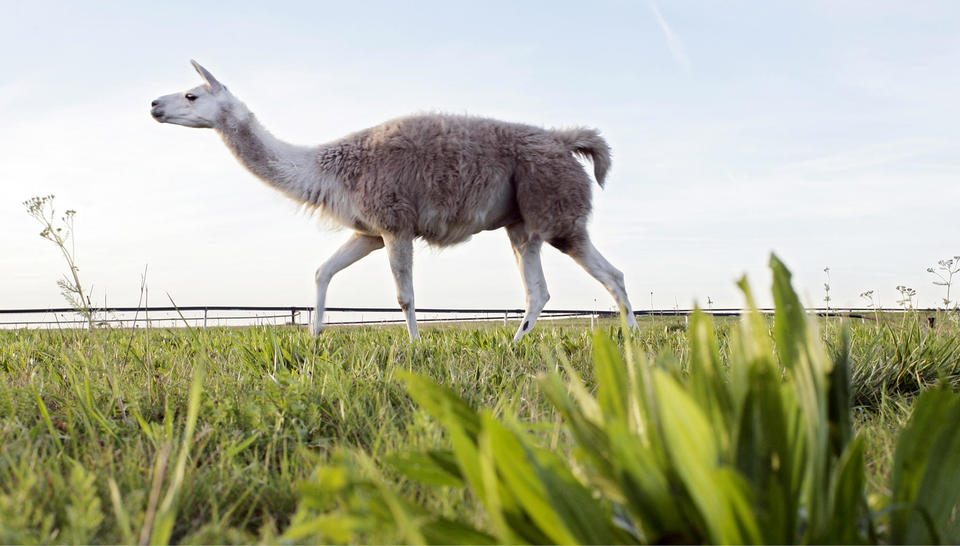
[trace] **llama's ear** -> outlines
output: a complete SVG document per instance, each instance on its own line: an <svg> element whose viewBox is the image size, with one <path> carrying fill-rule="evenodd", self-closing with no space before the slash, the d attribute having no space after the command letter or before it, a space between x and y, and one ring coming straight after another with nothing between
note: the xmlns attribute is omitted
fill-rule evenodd
<svg viewBox="0 0 960 546"><path fill-rule="evenodd" d="M191 63L196 70L210 87L213 92L218 92L224 87L211 73L194 60L191 60Z"/></svg>

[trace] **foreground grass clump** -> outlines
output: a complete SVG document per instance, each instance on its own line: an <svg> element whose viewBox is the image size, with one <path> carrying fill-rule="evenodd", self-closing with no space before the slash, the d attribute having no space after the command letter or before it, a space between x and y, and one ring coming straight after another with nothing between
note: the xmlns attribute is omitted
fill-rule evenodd
<svg viewBox="0 0 960 546"><path fill-rule="evenodd" d="M480 509L468 517L443 513L418 502L418 493L399 490L365 454L344 455L339 463L321 468L305 486L303 507L285 536L349 542L373 532L411 543L878 543L953 543L960 540L960 481L955 470L960 461L960 396L944 386L921 394L909 422L896 441L888 498L872 505L866 500L865 437L854 433L850 397L848 341L832 360L791 288L787 270L773 258L776 317L771 340L765 319L754 310L731 337L729 363L725 370L710 320L703 314L694 315L689 330L689 360L685 370L675 358L661 357L653 364L627 342L624 360L615 346L602 335L595 338L594 357L597 388L594 396L570 365L541 378L540 387L564 421L554 431L570 438L570 449L552 447L530 423L488 410L476 410L450 389L418 374L404 374L409 393L447 432L448 448L405 452L386 459L390 470L429 487L465 489ZM750 291L742 284L749 307L754 308Z"/></svg>

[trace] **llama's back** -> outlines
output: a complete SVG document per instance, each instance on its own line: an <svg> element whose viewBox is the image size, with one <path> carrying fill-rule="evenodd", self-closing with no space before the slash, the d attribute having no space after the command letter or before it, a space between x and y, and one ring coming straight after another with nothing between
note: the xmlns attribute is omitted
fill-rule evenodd
<svg viewBox="0 0 960 546"><path fill-rule="evenodd" d="M555 132L532 126L475 117L447 115L422 115L396 119L359 132L321 148L321 167L333 171L355 196L357 211L376 229L397 233L410 233L438 245L454 244L479 231L501 227L521 219L548 237L564 225L582 225L590 211L590 181L580 165L571 155L573 138L570 132Z"/></svg>

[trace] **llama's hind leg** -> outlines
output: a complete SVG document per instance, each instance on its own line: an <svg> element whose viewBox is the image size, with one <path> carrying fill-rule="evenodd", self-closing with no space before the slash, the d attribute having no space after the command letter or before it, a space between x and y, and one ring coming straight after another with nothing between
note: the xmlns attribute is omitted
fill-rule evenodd
<svg viewBox="0 0 960 546"><path fill-rule="evenodd" d="M398 302L404 313L410 339L414 341L420 338L416 321L413 283L412 276L413 240L409 237L403 237L384 235L383 239L389 256L390 266L396 282Z"/></svg>
<svg viewBox="0 0 960 546"><path fill-rule="evenodd" d="M518 265L526 293L526 308L524 317L512 341L517 341L532 330L543 308L550 298L543 273L540 254L543 241L538 236L527 233L525 227L521 222L506 227Z"/></svg>
<svg viewBox="0 0 960 546"><path fill-rule="evenodd" d="M315 334L319 334L322 329L326 292L332 277L338 272L374 251L385 246L382 238L356 233L345 243L316 271L315 278L317 290L316 308L310 330Z"/></svg>
<svg viewBox="0 0 960 546"><path fill-rule="evenodd" d="M605 287L615 300L629 327L635 330L640 330L626 292L623 273L608 262L593 245L586 233L579 237L575 238L576 243L570 244L568 239L556 241L551 240L551 244L570 256Z"/></svg>

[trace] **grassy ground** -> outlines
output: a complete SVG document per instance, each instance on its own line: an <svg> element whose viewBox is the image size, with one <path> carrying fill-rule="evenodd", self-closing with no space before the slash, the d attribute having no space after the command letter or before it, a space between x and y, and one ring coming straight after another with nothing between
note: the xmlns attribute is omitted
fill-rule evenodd
<svg viewBox="0 0 960 546"><path fill-rule="evenodd" d="M226 542L271 541L284 531L299 502L297 485L340 446L361 449L377 458L395 451L439 446L443 440L439 427L413 404L395 378L398 370L414 370L453 388L475 406L513 414L543 431L544 442L564 443L556 433L557 418L536 388L533 378L567 359L590 382L592 343L585 321L543 323L521 343L511 345L512 329L491 325L437 325L424 328L422 343L410 345L402 328L335 328L314 339L302 330L283 327L195 330L0 331L0 543L62 542L125 543L145 540L169 519L173 542ZM924 387L943 380L960 387L960 347L956 322L943 316L932 329L918 317L907 316L875 321L850 321L857 426L867 439L870 494L883 495L893 447L893 435L909 416L912 397ZM644 322L641 344L650 354L673 353L682 366L688 358L684 320L665 317ZM449 514L470 514L470 501L455 492L423 492L420 500ZM829 318L823 325L823 338L837 351L841 321ZM718 323L719 350L725 359L730 321ZM194 429L188 411L194 378L199 386ZM621 341L622 335L613 323L600 326Z"/></svg>

